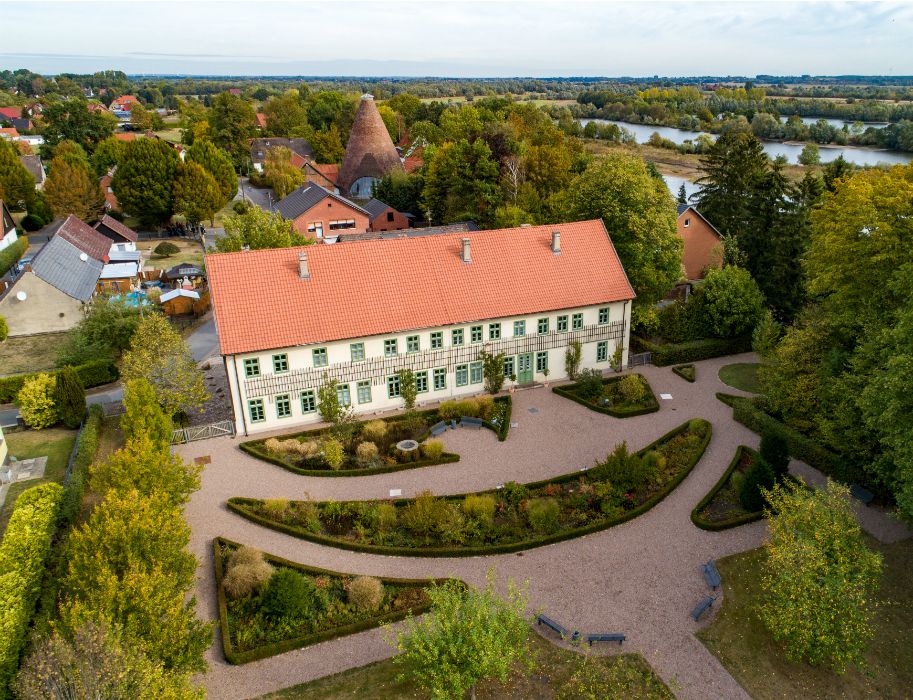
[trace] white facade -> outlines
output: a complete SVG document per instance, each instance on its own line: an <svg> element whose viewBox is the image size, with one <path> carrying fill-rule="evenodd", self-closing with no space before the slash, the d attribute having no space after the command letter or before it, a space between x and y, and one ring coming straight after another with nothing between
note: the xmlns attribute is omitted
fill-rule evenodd
<svg viewBox="0 0 913 700"><path fill-rule="evenodd" d="M623 347L623 364L627 363L631 302L619 302L414 330L391 334L224 356L238 434L248 434L293 428L322 420L317 409L317 390L326 377L338 381L340 393L360 415L403 408L403 400L397 395L395 376L400 369L412 369L420 383L417 406L485 392L478 352L505 353L505 375L515 375L515 382L507 379L503 387L547 380L542 368L549 368L548 381L566 379L564 355L569 343L577 339L582 345L581 368L609 369L617 346Z"/></svg>

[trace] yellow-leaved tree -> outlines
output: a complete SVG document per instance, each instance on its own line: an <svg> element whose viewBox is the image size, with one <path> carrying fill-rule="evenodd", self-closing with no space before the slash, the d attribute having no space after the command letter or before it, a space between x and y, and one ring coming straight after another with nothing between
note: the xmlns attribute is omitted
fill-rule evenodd
<svg viewBox="0 0 913 700"><path fill-rule="evenodd" d="M46 373L41 373L31 377L25 381L17 396L16 402L23 420L29 427L38 430L54 425L57 421L58 415L54 400L54 395L56 387L56 379L54 375Z"/></svg>

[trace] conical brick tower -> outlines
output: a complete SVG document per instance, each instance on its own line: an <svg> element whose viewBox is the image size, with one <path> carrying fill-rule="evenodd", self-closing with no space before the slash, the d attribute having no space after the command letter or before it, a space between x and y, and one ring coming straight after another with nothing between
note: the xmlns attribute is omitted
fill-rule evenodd
<svg viewBox="0 0 913 700"><path fill-rule="evenodd" d="M384 123L378 111L372 95L366 93L361 99L350 134L337 182L341 195L362 198L371 198L371 186L374 179L378 179L391 172L404 172L401 161Z"/></svg>

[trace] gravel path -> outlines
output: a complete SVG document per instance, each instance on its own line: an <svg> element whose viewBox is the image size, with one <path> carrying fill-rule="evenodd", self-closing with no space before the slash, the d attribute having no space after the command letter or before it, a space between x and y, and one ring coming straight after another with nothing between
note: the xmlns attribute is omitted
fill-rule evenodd
<svg viewBox="0 0 913 700"><path fill-rule="evenodd" d="M483 584L486 572L494 566L502 586L508 578L529 581L531 608L548 614L573 630L626 633L625 651L641 651L664 681L674 682L679 698L749 698L746 692L692 634L710 620L719 603L699 625L688 614L707 589L698 568L702 562L760 546L767 530L763 521L715 534L693 527L689 512L724 472L739 443L757 447L759 436L731 420L731 409L715 398L716 391L744 394L721 383L716 375L721 365L755 359L748 354L697 363L698 381L692 385L673 374L670 368L639 367L657 393L671 393L657 413L621 420L599 414L541 388L515 393L513 418L518 424L501 444L489 430L450 430L442 436L447 450L461 454L459 463L362 478L303 477L247 456L236 448L237 441L225 438L184 445L179 450L186 459L210 456L199 490L188 505L187 514L193 533L191 548L200 560L196 592L201 616L217 620L211 549L212 538L221 535L288 559L345 572L418 578L453 575L475 585ZM390 488L401 488L406 497L429 488L437 495L487 489L510 480L525 482L561 475L603 456L623 439L636 450L694 416L711 420L715 432L703 458L688 477L668 498L643 516L600 533L516 554L454 559L391 557L349 552L311 543L257 525L229 512L224 505L230 496L338 499L386 498ZM200 680L212 697L221 700L252 697L390 656L380 630L373 630L240 666L225 663L218 640L208 652L210 671Z"/></svg>

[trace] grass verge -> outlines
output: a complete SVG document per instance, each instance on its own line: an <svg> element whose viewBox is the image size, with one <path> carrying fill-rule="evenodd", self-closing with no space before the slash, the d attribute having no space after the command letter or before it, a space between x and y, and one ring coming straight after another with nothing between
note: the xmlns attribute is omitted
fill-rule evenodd
<svg viewBox="0 0 913 700"><path fill-rule="evenodd" d="M67 332L27 336L11 337L0 343L0 376L16 374L36 372L55 369L57 356L67 337Z"/></svg>
<svg viewBox="0 0 913 700"><path fill-rule="evenodd" d="M761 393L761 388L757 373L760 363L734 363L720 367L719 374L720 380L726 384L740 390L753 393Z"/></svg>

